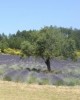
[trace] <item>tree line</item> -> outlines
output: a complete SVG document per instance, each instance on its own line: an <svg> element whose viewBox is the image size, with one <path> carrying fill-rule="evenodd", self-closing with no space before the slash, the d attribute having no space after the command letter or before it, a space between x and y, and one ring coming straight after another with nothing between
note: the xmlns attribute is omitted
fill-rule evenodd
<svg viewBox="0 0 80 100"><path fill-rule="evenodd" d="M75 52L76 50L80 50L80 30L78 29L66 28L62 27L50 26L46 26L44 27L39 30L31 30L25 31L27 30L19 31L19 30L14 34L9 34L7 37L7 35L3 33L4 34L0 34L0 46L1 52L4 52L5 47L6 48L19 49L21 50L23 55L22 56L26 55L27 56L39 56L44 59L45 63L47 66L48 71L51 71L50 63L50 59L56 57L67 58L74 59L76 58L76 54Z"/></svg>

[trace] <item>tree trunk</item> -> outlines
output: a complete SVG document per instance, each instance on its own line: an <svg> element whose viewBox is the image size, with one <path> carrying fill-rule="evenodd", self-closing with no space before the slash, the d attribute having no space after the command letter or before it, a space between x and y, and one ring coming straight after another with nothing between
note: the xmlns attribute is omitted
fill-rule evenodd
<svg viewBox="0 0 80 100"><path fill-rule="evenodd" d="M50 72L51 71L50 62L50 58L47 58L45 62L47 66L48 71Z"/></svg>

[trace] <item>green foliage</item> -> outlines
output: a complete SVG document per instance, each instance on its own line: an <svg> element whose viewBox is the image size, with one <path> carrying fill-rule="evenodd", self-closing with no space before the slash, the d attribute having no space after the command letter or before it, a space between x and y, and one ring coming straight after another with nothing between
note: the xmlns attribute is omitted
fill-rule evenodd
<svg viewBox="0 0 80 100"><path fill-rule="evenodd" d="M29 84L36 84L34 83L41 85L49 85L50 83L48 79L47 78L41 79L39 79L31 75L29 77L28 75L27 82Z"/></svg>
<svg viewBox="0 0 80 100"><path fill-rule="evenodd" d="M78 58L80 58L80 51L77 51L75 52Z"/></svg>
<svg viewBox="0 0 80 100"><path fill-rule="evenodd" d="M0 74L1 76L4 72L4 70L2 69L0 69Z"/></svg>
<svg viewBox="0 0 80 100"><path fill-rule="evenodd" d="M6 76L2 79L6 81L11 81L12 80L10 76Z"/></svg>
<svg viewBox="0 0 80 100"><path fill-rule="evenodd" d="M50 85L50 83L48 79L46 78L42 79L39 79L37 80L39 85Z"/></svg>
<svg viewBox="0 0 80 100"><path fill-rule="evenodd" d="M30 75L29 77L28 75L27 83L30 84L37 83L37 80L34 76Z"/></svg>
<svg viewBox="0 0 80 100"><path fill-rule="evenodd" d="M64 81L62 80L57 80L56 84L54 85L59 86L64 85Z"/></svg>
<svg viewBox="0 0 80 100"><path fill-rule="evenodd" d="M37 36L39 36L36 42L36 51L37 55L42 57L47 58L49 57L50 58L57 56L59 56L61 52L61 41L62 41L64 36L62 35L64 34L60 34L62 33L58 30L54 29L52 30L48 29L42 29L39 35ZM45 32L43 31L45 30Z"/></svg>
<svg viewBox="0 0 80 100"><path fill-rule="evenodd" d="M76 57L75 49L76 51L75 41L70 38L69 38L65 35L62 33L61 33L60 29L58 29L55 27L45 27L39 31L37 36L37 34L33 35L35 34L31 33L29 38L33 39L31 40L27 40L23 42L22 41L21 48L21 49L24 55L25 54L27 56L34 56L32 55L37 56L39 56L43 58L44 59L48 69L48 71L51 71L50 64L50 59L54 57L64 56L62 57L67 58L75 59Z"/></svg>
<svg viewBox="0 0 80 100"><path fill-rule="evenodd" d="M79 78L75 78L71 77L72 78L66 78L64 79L65 85L69 86L73 86L80 85L80 79Z"/></svg>
<svg viewBox="0 0 80 100"><path fill-rule="evenodd" d="M30 37L28 37L32 39L31 40L27 40L25 41L21 44L21 48L22 52L28 56L32 56L33 54L37 56L39 56L45 59L54 57L63 56L66 58L67 58L71 57L69 58L74 59L75 55L76 55L74 51L76 50L75 41L70 38L67 38L66 35L65 35L62 33L61 32L58 28L52 27L45 27L39 31L37 36L36 32L34 35L34 33L30 34Z"/></svg>
<svg viewBox="0 0 80 100"><path fill-rule="evenodd" d="M26 55L27 56L34 56L32 55L37 56L39 56L43 58L44 59L47 66L48 71L51 71L50 63L50 59L54 57L64 56L62 57L66 58L70 58L72 59L76 58L76 56L75 49L76 51L75 41L70 38L68 38L66 34L65 36L61 31L61 30L55 27L49 26L51 27L45 27L41 29L38 33L38 34L33 32L29 35L29 39L23 42L22 41L21 47L22 53Z"/></svg>
<svg viewBox="0 0 80 100"><path fill-rule="evenodd" d="M24 41L21 45L21 49L24 54L26 54L26 56L30 56L34 54L35 50L34 44L33 46L29 41Z"/></svg>
<svg viewBox="0 0 80 100"><path fill-rule="evenodd" d="M25 46L22 46L22 50L25 54L29 55L27 54L32 55L34 50L35 50L35 54L38 56L44 57L48 57L46 58L50 57L50 58L55 55L59 55L60 54L59 50L60 51L58 47L59 47L59 42L60 44L59 40L61 40L61 38L59 34L61 33L57 32L57 29L56 31L54 30L55 31L50 33L49 31L51 30L47 30L46 33L43 33L41 29L41 31L38 35L37 38L34 39L34 36L33 39L34 40L36 41L31 42L27 41L22 43L24 44L21 44ZM23 49L24 47L25 49L26 50Z"/></svg>
<svg viewBox="0 0 80 100"><path fill-rule="evenodd" d="M47 27L42 28L39 30L27 30L29 31L23 30L22 32L18 30L15 34L9 34L9 36L5 35L4 33L0 34L0 42L3 41L4 41L8 43L10 49L11 48L20 49L20 46L23 41L28 41L32 43L33 41L34 43L36 39L37 41L38 35L39 37L42 33L47 35L47 36L48 37L48 35L53 33L54 33L56 37L58 35L55 33L62 33L67 37L71 38L75 41L77 49L80 49L80 30L78 29L66 28L62 27L50 26L51 27L45 26ZM52 38L52 37L49 36L50 38ZM47 39L48 41L49 38L47 38ZM60 35L62 34L57 34ZM44 38L46 39L46 37Z"/></svg>
<svg viewBox="0 0 80 100"><path fill-rule="evenodd" d="M1 40L3 41L0 41L0 48L2 53L4 53L4 49L8 48L8 44L5 40Z"/></svg>
<svg viewBox="0 0 80 100"><path fill-rule="evenodd" d="M21 55L21 53L22 55L21 50L15 49L8 48L4 49L4 51L5 54L17 55Z"/></svg>
<svg viewBox="0 0 80 100"><path fill-rule="evenodd" d="M64 41L63 45L62 52L63 57L67 58L76 59L76 55L75 51L76 51L75 41L70 38L68 40L68 38Z"/></svg>
<svg viewBox="0 0 80 100"><path fill-rule="evenodd" d="M74 40L75 40L76 46L78 51L79 49L80 51L80 29L78 30L79 29L76 29L72 30L70 37Z"/></svg>
<svg viewBox="0 0 80 100"><path fill-rule="evenodd" d="M65 37L72 38L75 42L77 49L79 49L80 47L80 30L76 29L73 30L72 28L67 28L59 27L61 28L54 26L56 27L51 26L49 27L47 26L43 28L37 31L38 30L28 30L30 31L23 30L22 32L18 30L15 34L9 34L9 36L7 36L3 33L4 34L0 34L0 48L2 48L1 51L4 52L4 47L5 49L6 45L10 48L20 49L20 45L25 41L30 42L30 44L28 43L29 44L31 49L32 49L34 45L34 49L35 48L37 52L36 53L35 51L36 55L40 56L49 57L53 57L61 55L61 49L62 51L61 47L62 49L61 45L64 41L65 44ZM32 52L29 54L30 55ZM6 42L3 42L4 41Z"/></svg>

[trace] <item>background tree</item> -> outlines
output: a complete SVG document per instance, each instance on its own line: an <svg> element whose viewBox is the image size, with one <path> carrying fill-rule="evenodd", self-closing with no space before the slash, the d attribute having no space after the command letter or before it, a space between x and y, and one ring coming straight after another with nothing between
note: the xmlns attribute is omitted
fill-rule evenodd
<svg viewBox="0 0 80 100"><path fill-rule="evenodd" d="M2 53L4 53L4 49L8 48L9 45L8 44L5 40L1 40L3 41L0 41L0 48Z"/></svg>
<svg viewBox="0 0 80 100"><path fill-rule="evenodd" d="M71 34L70 36L74 41L75 39L76 46L78 51L79 49L80 51L80 30L76 29L74 29Z"/></svg>
<svg viewBox="0 0 80 100"><path fill-rule="evenodd" d="M69 38L65 39L65 40L62 47L62 54L64 58L69 58L73 60L76 60L76 51L75 53L76 49L75 41L73 39Z"/></svg>

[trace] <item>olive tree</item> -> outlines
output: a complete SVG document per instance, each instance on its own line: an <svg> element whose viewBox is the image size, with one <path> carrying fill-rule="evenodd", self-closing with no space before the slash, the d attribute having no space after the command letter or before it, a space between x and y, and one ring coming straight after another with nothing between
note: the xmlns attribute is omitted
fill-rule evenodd
<svg viewBox="0 0 80 100"><path fill-rule="evenodd" d="M33 42L29 41L25 41L21 44L21 48L23 53L28 56L38 56L44 59L45 63L47 66L48 71L51 71L50 60L52 58L53 58L57 57L62 56L66 58L70 57L69 56L73 57L71 56L74 55L75 47L74 41L70 39L69 41L68 39L64 34L60 32L60 30L52 28L45 28L41 30L40 30L38 34L36 35L37 37Z"/></svg>

